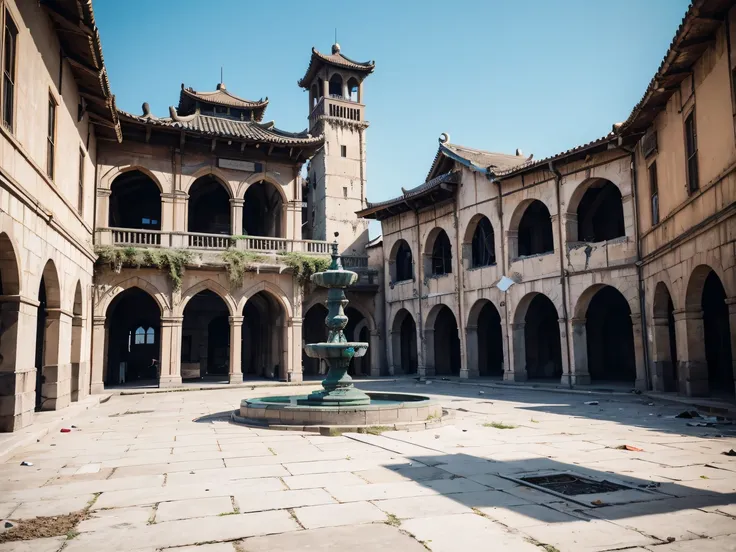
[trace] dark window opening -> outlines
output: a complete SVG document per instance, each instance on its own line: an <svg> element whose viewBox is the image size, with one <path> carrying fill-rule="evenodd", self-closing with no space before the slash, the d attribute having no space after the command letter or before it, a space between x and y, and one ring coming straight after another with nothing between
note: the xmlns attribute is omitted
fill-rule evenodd
<svg viewBox="0 0 736 552"><path fill-rule="evenodd" d="M359 84L356 78L350 78L348 81L348 91L349 99L354 102L358 102L358 96Z"/></svg>
<svg viewBox="0 0 736 552"><path fill-rule="evenodd" d="M480 267L494 265L496 262L495 254L494 231L488 218L482 217L478 223L474 232L472 240L472 267Z"/></svg>
<svg viewBox="0 0 736 552"><path fill-rule="evenodd" d="M659 223L660 219L658 192L658 186L656 162L653 162L648 169L650 186L651 202L651 208L652 224L654 225Z"/></svg>
<svg viewBox="0 0 736 552"><path fill-rule="evenodd" d="M109 220L110 227L117 228L160 230L161 204L161 196L159 188L149 176L137 170L133 170L124 173L116 178L111 185Z"/></svg>
<svg viewBox="0 0 736 552"><path fill-rule="evenodd" d="M627 301L618 290L610 286L606 286L597 292L590 302L586 316L586 334L589 372L592 381L614 381L634 384L636 377L635 353L631 312Z"/></svg>
<svg viewBox="0 0 736 552"><path fill-rule="evenodd" d="M435 375L439 376L444 375L459 375L460 369L460 346L457 323L454 315L450 309L446 306L442 306L437 316L434 326L434 339Z"/></svg>
<svg viewBox="0 0 736 552"><path fill-rule="evenodd" d="M80 148L79 152L78 181L78 197L77 206L78 212L81 216L83 214L84 202L84 168L85 156L84 151Z"/></svg>
<svg viewBox="0 0 736 552"><path fill-rule="evenodd" d="M14 121L14 107L16 72L17 53L16 51L18 31L8 11L6 9L5 14L4 41L3 72L3 123L12 133Z"/></svg>
<svg viewBox="0 0 736 552"><path fill-rule="evenodd" d="M225 376L229 373L230 343L229 311L223 299L215 293L209 290L203 290L191 298L184 309L182 327L182 341L181 358L183 362L188 357L186 371L182 370L182 377L189 379L203 377L209 375ZM185 347L184 337L189 337L189 347Z"/></svg>
<svg viewBox="0 0 736 552"><path fill-rule="evenodd" d="M703 328L705 339L705 354L708 372L710 395L734 396L734 377L732 359L730 322L725 290L717 274L711 270L705 280L702 295L701 303L703 311Z"/></svg>
<svg viewBox="0 0 736 552"><path fill-rule="evenodd" d="M244 197L243 212L243 230L246 235L276 237L282 237L281 227L282 223L282 196L274 186L267 182L259 182L248 187Z"/></svg>
<svg viewBox="0 0 736 552"><path fill-rule="evenodd" d="M559 379L562 374L562 365L560 331L557 312L552 302L546 296L539 294L532 299L526 314L524 331L525 343L526 367L528 379Z"/></svg>
<svg viewBox="0 0 736 552"><path fill-rule="evenodd" d="M303 322L303 338L304 344L326 342L327 340L327 330L325 324L325 320L328 314L327 308L320 303L313 306L306 312ZM304 376L316 376L325 373L325 364L321 359L308 357L302 347L302 364Z"/></svg>
<svg viewBox="0 0 736 552"><path fill-rule="evenodd" d="M413 256L410 247L406 241L402 240L398 247L395 260L395 276L394 281L397 282L411 280L413 279Z"/></svg>
<svg viewBox="0 0 736 552"><path fill-rule="evenodd" d="M347 158L347 148L345 145L341 145L341 157L345 158L346 156Z"/></svg>
<svg viewBox="0 0 736 552"><path fill-rule="evenodd" d="M625 236L623 206L620 192L617 186L605 179L594 183L587 189L581 200L577 210L578 226L578 240L588 242L600 242Z"/></svg>
<svg viewBox="0 0 736 552"><path fill-rule="evenodd" d="M400 326L400 365L403 374L413 374L417 373L418 367L417 344L416 325L412 316L407 311Z"/></svg>
<svg viewBox="0 0 736 552"><path fill-rule="evenodd" d="M443 275L452 273L452 259L451 246L449 238L444 230L441 230L437 236L433 245L431 257L431 273L434 275Z"/></svg>
<svg viewBox="0 0 736 552"><path fill-rule="evenodd" d="M342 98L343 96L343 82L342 77L338 74L334 74L329 81L329 92L330 96Z"/></svg>
<svg viewBox="0 0 736 552"><path fill-rule="evenodd" d="M526 209L521 219L518 232L518 254L520 257L551 252L554 250L554 245L551 218L548 210L545 204L538 200L534 200Z"/></svg>
<svg viewBox="0 0 736 552"><path fill-rule="evenodd" d="M230 197L224 186L213 175L207 175L196 180L189 191L188 220L188 232L228 235L231 235L231 212Z"/></svg>
<svg viewBox="0 0 736 552"><path fill-rule="evenodd" d="M244 353L241 360L241 368L244 378L251 377L280 378L285 380L286 374L283 363L285 347L283 342L285 319L285 314L282 306L268 292L259 292L249 298L243 310L242 349ZM324 318L321 325L324 329Z"/></svg>
<svg viewBox="0 0 736 552"><path fill-rule="evenodd" d="M480 377L493 376L503 376L503 344L501 322L500 314L492 303L487 302L482 308L478 316L477 329L478 361L478 373Z"/></svg>
<svg viewBox="0 0 736 552"><path fill-rule="evenodd" d="M697 135L694 116L695 112L694 109L687 117L685 123L686 152L687 164L687 170L688 188L690 193L696 192L699 188L698 161L697 156Z"/></svg>
<svg viewBox="0 0 736 552"><path fill-rule="evenodd" d="M37 311L36 340L35 356L36 380L35 410L40 410L42 406L43 402L42 386L44 381L43 369L45 357L46 323L47 314L47 302L45 278L42 276L39 288L39 292L38 296L39 304Z"/></svg>
<svg viewBox="0 0 736 552"><path fill-rule="evenodd" d="M48 117L47 140L47 174L52 180L54 177L55 155L56 118L56 109L57 105L53 96L49 95L48 102Z"/></svg>

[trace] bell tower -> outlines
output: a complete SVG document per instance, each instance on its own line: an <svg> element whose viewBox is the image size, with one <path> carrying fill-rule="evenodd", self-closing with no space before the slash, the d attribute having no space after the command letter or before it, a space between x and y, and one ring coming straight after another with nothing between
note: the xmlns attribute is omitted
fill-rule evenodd
<svg viewBox="0 0 736 552"><path fill-rule="evenodd" d="M357 217L356 212L366 207L366 151L365 132L369 125L365 118L363 80L374 71L374 62L356 62L343 55L339 43L332 46L331 55L323 54L313 48L309 65L305 74L297 84L309 92L309 131L313 136L324 135L325 143L308 164L308 173L303 196L307 206L303 211L303 237L311 239L331 239L335 232L339 232L338 244L341 254L361 253L368 242L368 221Z"/></svg>

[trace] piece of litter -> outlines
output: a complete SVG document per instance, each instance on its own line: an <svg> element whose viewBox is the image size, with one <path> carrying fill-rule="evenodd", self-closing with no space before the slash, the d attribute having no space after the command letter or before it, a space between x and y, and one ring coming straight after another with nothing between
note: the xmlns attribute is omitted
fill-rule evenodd
<svg viewBox="0 0 736 552"><path fill-rule="evenodd" d="M605 504L600 500L599 499L591 502L591 504L598 506Z"/></svg>
<svg viewBox="0 0 736 552"><path fill-rule="evenodd" d="M730 449L730 450L726 452L722 452L722 454L728 456L732 457L736 457L736 450L732 449Z"/></svg>
<svg viewBox="0 0 736 552"><path fill-rule="evenodd" d="M598 405L599 405L599 401L588 401L583 404L591 406Z"/></svg>
<svg viewBox="0 0 736 552"><path fill-rule="evenodd" d="M696 418L700 418L701 417L698 413L697 411L683 411L675 416L675 418L690 419Z"/></svg>
<svg viewBox="0 0 736 552"><path fill-rule="evenodd" d="M648 406L654 406L654 404L655 403L651 402L646 405Z"/></svg>
<svg viewBox="0 0 736 552"><path fill-rule="evenodd" d="M77 429L77 426L73 425L71 425L72 430L73 429Z"/></svg>
<svg viewBox="0 0 736 552"><path fill-rule="evenodd" d="M671 537L667 537L667 539L666 539L668 543L675 542L676 539L677 538L669 536Z"/></svg>
<svg viewBox="0 0 736 552"><path fill-rule="evenodd" d="M633 446L626 444L616 447L616 448L621 450L625 450L635 452L643 452L643 449Z"/></svg>
<svg viewBox="0 0 736 552"><path fill-rule="evenodd" d="M439 439L441 437L439 435L435 435L434 437L435 439Z"/></svg>
<svg viewBox="0 0 736 552"><path fill-rule="evenodd" d="M33 466L33 463L28 461L23 461L19 464L22 466Z"/></svg>
<svg viewBox="0 0 736 552"><path fill-rule="evenodd" d="M480 392L479 390L479 395L483 395L484 393L485 392L481 390Z"/></svg>
<svg viewBox="0 0 736 552"><path fill-rule="evenodd" d="M71 429L67 428L63 428L59 431L62 433L67 433L71 432Z"/></svg>
<svg viewBox="0 0 736 552"><path fill-rule="evenodd" d="M425 384L428 385L432 383L432 381L426 381Z"/></svg>

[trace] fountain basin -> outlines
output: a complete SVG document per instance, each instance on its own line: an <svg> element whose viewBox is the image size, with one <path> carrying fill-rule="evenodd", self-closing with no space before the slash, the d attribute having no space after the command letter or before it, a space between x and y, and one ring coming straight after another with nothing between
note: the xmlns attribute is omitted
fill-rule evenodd
<svg viewBox="0 0 736 552"><path fill-rule="evenodd" d="M328 406L310 404L308 395L266 397L241 400L240 410L233 413L233 420L244 424L275 429L286 429L324 432L332 428L338 428L344 431L356 430L378 426L393 429L425 428L440 423L443 417L443 411L439 402L426 396L396 393L369 392L370 404L353 406Z"/></svg>
<svg viewBox="0 0 736 552"><path fill-rule="evenodd" d="M319 343L307 344L304 349L307 355L312 358L332 359L361 357L366 354L369 344L364 342L348 342L338 343L323 342Z"/></svg>
<svg viewBox="0 0 736 552"><path fill-rule="evenodd" d="M327 288L344 288L352 285L358 281L358 274L354 272L343 270L330 270L318 273L312 275L311 280L318 285Z"/></svg>

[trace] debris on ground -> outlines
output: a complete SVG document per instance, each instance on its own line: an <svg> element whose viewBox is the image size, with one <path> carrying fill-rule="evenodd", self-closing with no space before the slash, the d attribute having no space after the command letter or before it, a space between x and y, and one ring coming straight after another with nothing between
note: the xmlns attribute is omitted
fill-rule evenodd
<svg viewBox="0 0 736 552"><path fill-rule="evenodd" d="M432 381L428 380L424 382L426 383L424 384L428 385L432 383Z"/></svg>
<svg viewBox="0 0 736 552"><path fill-rule="evenodd" d="M592 406L599 405L599 401L588 401L584 403L585 405Z"/></svg>
<svg viewBox="0 0 736 552"><path fill-rule="evenodd" d="M63 428L59 431L62 433L67 433L71 432L71 429L69 428Z"/></svg>
<svg viewBox="0 0 736 552"><path fill-rule="evenodd" d="M484 390L483 392L482 390L478 392L479 395L483 395L484 394Z"/></svg>
<svg viewBox="0 0 736 552"><path fill-rule="evenodd" d="M620 450L623 450L635 452L643 452L643 449L638 447L626 444L624 444L617 447L616 448Z"/></svg>
<svg viewBox="0 0 736 552"><path fill-rule="evenodd" d="M17 520L13 527L0 533L0 543L14 541L39 539L67 535L86 515L86 511L82 510L68 514L56 516L42 517L38 517L30 519Z"/></svg>
<svg viewBox="0 0 736 552"><path fill-rule="evenodd" d="M658 487L660 487L661 483L659 482L649 482L647 483L638 485L639 488L648 489L654 489Z"/></svg>
<svg viewBox="0 0 736 552"><path fill-rule="evenodd" d="M0 527L0 533L3 533L10 529L12 529L15 525L15 524L8 520L4 520L0 523L2 523L2 527Z"/></svg>
<svg viewBox="0 0 736 552"><path fill-rule="evenodd" d="M696 411L683 411L675 416L675 418L688 419L701 418L700 414Z"/></svg>
<svg viewBox="0 0 736 552"><path fill-rule="evenodd" d="M77 429L77 427L78 426L74 425L69 426L73 429Z"/></svg>
<svg viewBox="0 0 736 552"><path fill-rule="evenodd" d="M33 463L29 461L23 461L19 464L22 466L33 466ZM726 454L725 452L724 454Z"/></svg>
<svg viewBox="0 0 736 552"><path fill-rule="evenodd" d="M599 506L601 506L605 503L599 499L591 502L592 505Z"/></svg>
<svg viewBox="0 0 736 552"><path fill-rule="evenodd" d="M732 449L730 449L730 450L726 452L722 452L722 454L728 456L732 457L736 457L736 450Z"/></svg>

